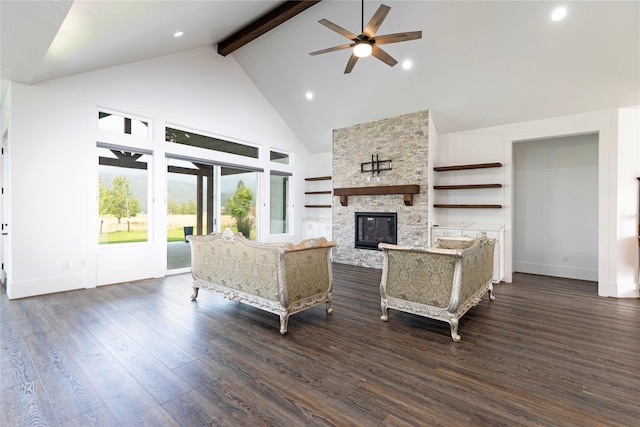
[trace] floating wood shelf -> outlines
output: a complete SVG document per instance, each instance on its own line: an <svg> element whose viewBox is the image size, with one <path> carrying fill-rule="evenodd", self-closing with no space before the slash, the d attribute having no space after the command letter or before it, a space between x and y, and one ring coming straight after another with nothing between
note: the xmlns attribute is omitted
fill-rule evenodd
<svg viewBox="0 0 640 427"><path fill-rule="evenodd" d="M501 188L503 184L468 184L464 185L437 185L432 188L439 190L465 189L470 189L493 188Z"/></svg>
<svg viewBox="0 0 640 427"><path fill-rule="evenodd" d="M434 170L438 172L447 171L452 171L472 169L493 168L498 167L502 167L502 163L495 162L493 163L470 164L462 165L458 165L438 167L434 167Z"/></svg>
<svg viewBox="0 0 640 427"><path fill-rule="evenodd" d="M380 186L366 187L348 188L334 189L334 195L340 196L340 202L342 206L348 206L348 196L359 195L380 195L399 194L403 194L404 198L404 204L407 206L412 206L412 194L420 194L419 185L399 185L395 186Z"/></svg>
<svg viewBox="0 0 640 427"><path fill-rule="evenodd" d="M438 172L467 170L472 169L478 169L502 167L502 163L498 162L489 163L469 164L446 166L438 167L434 167L434 171ZM460 185L437 185L433 187L436 190L474 189L491 188L501 188L503 184L464 184ZM468 208L483 209L487 208L492 209L502 208L502 205L494 204L433 204L434 208Z"/></svg>
<svg viewBox="0 0 640 427"><path fill-rule="evenodd" d="M434 208L490 208L488 209L502 208L502 205L496 204L434 204Z"/></svg>
<svg viewBox="0 0 640 427"><path fill-rule="evenodd" d="M304 195L331 195L333 190L305 191ZM309 177L305 178L305 181L329 181L333 178L330 176L319 176L317 177ZM305 208L332 208L332 204L304 204ZM330 201L323 197L317 201L325 202ZM309 201L315 201L312 196ZM326 188L327 183L321 186Z"/></svg>
<svg viewBox="0 0 640 427"><path fill-rule="evenodd" d="M322 176L318 177L311 177L305 178L305 181L319 181L330 180L333 178L330 176Z"/></svg>

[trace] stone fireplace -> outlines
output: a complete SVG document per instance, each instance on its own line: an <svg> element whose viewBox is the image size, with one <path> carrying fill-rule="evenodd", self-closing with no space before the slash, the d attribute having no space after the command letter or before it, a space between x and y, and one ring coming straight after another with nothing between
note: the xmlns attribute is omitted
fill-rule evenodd
<svg viewBox="0 0 640 427"><path fill-rule="evenodd" d="M427 245L429 231L428 222L429 115L428 111L414 113L334 130L333 135L332 174L334 193L332 200L332 216L333 238L336 242L333 252L333 262L377 268L382 268L382 252L377 250L377 243L368 243L376 247L356 248L356 213L365 213L371 215L395 214L396 244L419 246ZM387 162L382 169L367 166L373 159Z"/></svg>

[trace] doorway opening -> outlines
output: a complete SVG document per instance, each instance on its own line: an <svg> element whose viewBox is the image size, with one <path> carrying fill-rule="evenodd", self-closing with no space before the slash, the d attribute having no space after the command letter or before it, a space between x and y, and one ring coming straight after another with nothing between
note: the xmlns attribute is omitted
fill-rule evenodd
<svg viewBox="0 0 640 427"><path fill-rule="evenodd" d="M514 214L513 221L513 271L518 272L593 281L598 281L598 133L522 141L513 144L514 185L513 190Z"/></svg>

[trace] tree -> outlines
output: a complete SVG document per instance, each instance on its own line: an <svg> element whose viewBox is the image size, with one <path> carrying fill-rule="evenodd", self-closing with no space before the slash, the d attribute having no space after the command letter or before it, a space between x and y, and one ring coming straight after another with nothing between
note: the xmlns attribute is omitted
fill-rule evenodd
<svg viewBox="0 0 640 427"><path fill-rule="evenodd" d="M181 208L180 212L183 214L187 214L192 215L197 213L197 207L194 201L193 200L189 200L188 202L182 204L180 210Z"/></svg>
<svg viewBox="0 0 640 427"><path fill-rule="evenodd" d="M187 202L183 202L182 204L178 204L170 199L169 199L167 203L168 215L193 215L197 213L197 207L194 201L190 200Z"/></svg>
<svg viewBox="0 0 640 427"><path fill-rule="evenodd" d="M101 215L107 214L112 215L118 219L118 223L121 223L121 218L127 218L134 217L138 214L140 207L140 203L133 195L130 189L129 181L123 176L119 176L113 179L112 188L108 188L100 182L99 187L100 194L99 197Z"/></svg>
<svg viewBox="0 0 640 427"><path fill-rule="evenodd" d="M168 199L167 202L167 210L169 215L179 214L179 210L180 208L178 204L174 202L170 199Z"/></svg>
<svg viewBox="0 0 640 427"><path fill-rule="evenodd" d="M249 216L252 206L253 196L251 188L245 186L244 182L240 180L237 185L236 191L233 197L228 200L226 207L230 215L235 218L238 231L248 238L249 238L252 226L253 226L253 219Z"/></svg>

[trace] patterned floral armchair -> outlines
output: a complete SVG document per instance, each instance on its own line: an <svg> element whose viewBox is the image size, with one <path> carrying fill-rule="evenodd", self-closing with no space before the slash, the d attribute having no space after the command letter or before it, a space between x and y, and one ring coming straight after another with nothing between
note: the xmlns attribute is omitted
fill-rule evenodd
<svg viewBox="0 0 640 427"><path fill-rule="evenodd" d="M327 315L331 313L332 287L333 280L329 254L334 242L329 242L324 238L308 239L295 246L289 243L265 243L250 241L240 234L233 234L228 228L223 234L215 233L204 236L191 236L187 238L191 246L193 286L192 301L197 298L200 287L220 293L227 298L257 307L280 316L280 334L286 334L288 321L290 315L325 302Z"/></svg>
<svg viewBox="0 0 640 427"><path fill-rule="evenodd" d="M450 326L452 339L457 342L461 339L458 330L459 319L472 307L478 304L484 294L488 292L490 299L494 301L492 280L495 239L465 237L444 237L439 239L433 247L425 248L400 246L383 243L378 245L384 252L383 271L380 286L382 315L381 320L388 321L388 308L448 322Z"/></svg>

